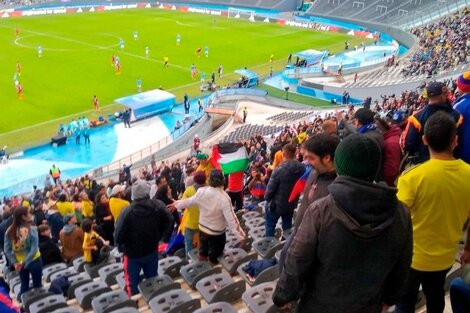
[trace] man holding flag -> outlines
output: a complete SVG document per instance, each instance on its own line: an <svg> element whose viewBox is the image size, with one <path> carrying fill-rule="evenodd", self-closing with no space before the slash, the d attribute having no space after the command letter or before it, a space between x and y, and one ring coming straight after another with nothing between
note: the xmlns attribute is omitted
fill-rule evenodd
<svg viewBox="0 0 470 313"><path fill-rule="evenodd" d="M232 204L235 208L235 213L243 208L243 192L244 172L248 167L249 161L246 149L242 144L236 143L221 143L213 147L211 161L213 166L218 169L221 169L224 175L228 175L228 181L227 192L230 197Z"/></svg>

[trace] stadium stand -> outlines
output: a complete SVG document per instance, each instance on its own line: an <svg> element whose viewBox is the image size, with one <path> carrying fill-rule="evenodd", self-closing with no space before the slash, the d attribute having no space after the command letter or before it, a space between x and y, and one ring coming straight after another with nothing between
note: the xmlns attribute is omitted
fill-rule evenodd
<svg viewBox="0 0 470 313"><path fill-rule="evenodd" d="M442 2L434 0L329 0L325 1L315 1L311 8L306 13L319 14L335 17L340 17L347 16L352 19L359 20L364 20L399 26L409 23L411 19L419 19L432 13L441 12L441 10L449 10L449 6L442 8Z"/></svg>

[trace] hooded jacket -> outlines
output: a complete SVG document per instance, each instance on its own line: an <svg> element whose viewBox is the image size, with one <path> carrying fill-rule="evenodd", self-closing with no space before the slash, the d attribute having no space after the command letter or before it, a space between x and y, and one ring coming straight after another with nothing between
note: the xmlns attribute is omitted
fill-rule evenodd
<svg viewBox="0 0 470 313"><path fill-rule="evenodd" d="M399 174L400 167L400 163L402 158L402 153L400 145L400 141L401 129L396 125L392 125L392 127L383 134L384 141L382 154L383 156L383 180L390 186L394 186L394 183Z"/></svg>
<svg viewBox="0 0 470 313"><path fill-rule="evenodd" d="M59 237L62 244L62 255L65 260L69 261L79 256L83 255L83 247L84 234L83 230L75 225L71 225L65 224L59 235Z"/></svg>
<svg viewBox="0 0 470 313"><path fill-rule="evenodd" d="M339 312L358 313L379 313L383 303L393 305L403 293L411 263L412 251L412 229L410 215L396 198L397 189L379 184L375 184L344 176L340 176L329 186L330 194L314 203L309 207L289 249L285 264L273 296L274 304L281 306L300 298L296 312L335 313Z"/></svg>
<svg viewBox="0 0 470 313"><path fill-rule="evenodd" d="M157 251L158 244L164 235L172 231L173 221L172 215L161 201L147 197L135 201L123 210L116 224L114 236L120 251L130 258L141 258Z"/></svg>
<svg viewBox="0 0 470 313"><path fill-rule="evenodd" d="M292 213L297 206L298 202L298 198L292 202L288 201L292 190L295 184L305 171L305 166L297 160L286 160L281 163L273 172L271 177L268 183L265 195L265 199L270 202L270 209L278 215L282 215Z"/></svg>

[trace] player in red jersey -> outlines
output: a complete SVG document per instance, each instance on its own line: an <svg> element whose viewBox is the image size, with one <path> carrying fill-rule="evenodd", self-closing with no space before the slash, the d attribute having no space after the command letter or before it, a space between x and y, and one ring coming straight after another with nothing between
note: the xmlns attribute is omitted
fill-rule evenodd
<svg viewBox="0 0 470 313"><path fill-rule="evenodd" d="M20 33L20 31L19 27L16 27L15 30L16 37L19 37Z"/></svg>

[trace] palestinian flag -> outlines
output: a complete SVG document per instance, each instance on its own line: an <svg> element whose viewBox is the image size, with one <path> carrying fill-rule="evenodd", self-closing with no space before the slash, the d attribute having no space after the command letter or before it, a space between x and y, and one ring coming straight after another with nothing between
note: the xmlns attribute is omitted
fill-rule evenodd
<svg viewBox="0 0 470 313"><path fill-rule="evenodd" d="M221 169L224 174L230 174L235 172L244 171L248 168L249 161L247 153L245 148L242 144L236 143L221 143L212 147L212 151L211 162L214 167L218 169Z"/></svg>

